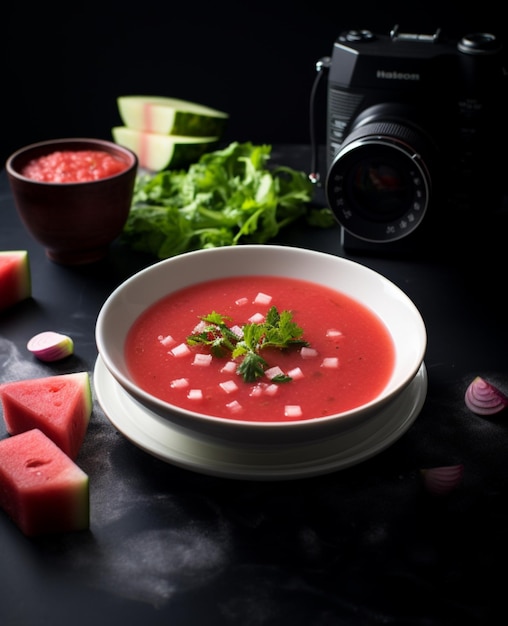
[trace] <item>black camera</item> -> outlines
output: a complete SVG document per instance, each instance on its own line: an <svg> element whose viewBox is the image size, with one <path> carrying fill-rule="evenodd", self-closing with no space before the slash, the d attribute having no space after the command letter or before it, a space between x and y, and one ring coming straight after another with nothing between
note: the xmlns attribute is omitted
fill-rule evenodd
<svg viewBox="0 0 508 626"><path fill-rule="evenodd" d="M494 35L487 33L470 34L454 42L444 40L439 31L432 35L400 33L396 26L388 36L376 35L367 30L350 30L340 35L334 44L332 56L327 59L328 78L327 101L326 180L324 186L326 201L340 225L345 250L412 251L423 242L428 249L439 242L463 237L467 231L472 232L485 213L500 207L504 189L505 162L498 154L506 151L506 89L500 42Z"/></svg>

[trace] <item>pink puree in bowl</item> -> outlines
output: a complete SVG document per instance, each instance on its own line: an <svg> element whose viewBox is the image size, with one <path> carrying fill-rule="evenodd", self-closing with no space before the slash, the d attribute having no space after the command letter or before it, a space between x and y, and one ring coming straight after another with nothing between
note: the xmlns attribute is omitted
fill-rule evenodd
<svg viewBox="0 0 508 626"><path fill-rule="evenodd" d="M126 162L105 151L97 150L65 150L54 152L31 161L23 168L22 175L33 180L44 182L71 183L93 181L109 177L124 171L128 166Z"/></svg>

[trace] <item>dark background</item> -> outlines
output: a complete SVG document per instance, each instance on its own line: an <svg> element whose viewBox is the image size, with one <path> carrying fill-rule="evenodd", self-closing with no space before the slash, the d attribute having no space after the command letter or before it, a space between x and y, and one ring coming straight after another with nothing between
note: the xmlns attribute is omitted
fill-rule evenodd
<svg viewBox="0 0 508 626"><path fill-rule="evenodd" d="M116 106L116 97L129 94L162 95L198 102L229 112L230 118L225 140L251 141L255 143L307 143L309 139L309 101L317 60L331 53L333 43L340 31L350 28L367 28L386 35L397 22L402 31L432 33L440 26L447 36L457 38L469 32L489 31L507 40L501 4L490 1L465 5L464 1L386 2L359 0L352 2L231 2L175 1L168 2L59 4L10 2L2 7L1 23L3 127L0 147L2 164L11 152L27 143L64 136L92 136L111 139L111 127L121 123Z"/></svg>

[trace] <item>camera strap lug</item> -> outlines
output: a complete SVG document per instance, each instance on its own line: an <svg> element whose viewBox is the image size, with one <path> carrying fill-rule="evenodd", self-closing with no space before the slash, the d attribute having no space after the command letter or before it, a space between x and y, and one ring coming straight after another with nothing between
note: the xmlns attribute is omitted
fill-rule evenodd
<svg viewBox="0 0 508 626"><path fill-rule="evenodd" d="M320 180L318 157L319 147L316 137L315 120L315 102L317 90L323 75L329 68L331 63L331 57L327 56L320 58L316 63L316 71L317 73L311 90L309 115L310 129L311 155L311 170L309 175L309 179L313 184L318 184Z"/></svg>

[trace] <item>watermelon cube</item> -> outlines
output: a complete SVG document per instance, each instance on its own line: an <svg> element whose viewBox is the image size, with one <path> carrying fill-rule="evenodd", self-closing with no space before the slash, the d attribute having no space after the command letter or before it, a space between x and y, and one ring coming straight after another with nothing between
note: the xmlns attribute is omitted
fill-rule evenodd
<svg viewBox="0 0 508 626"><path fill-rule="evenodd" d="M75 460L85 437L92 411L92 399L89 372L78 372L39 378L7 382L0 385L0 397L3 407L4 419L7 431L12 436L37 427L67 454L71 459Z"/></svg>
<svg viewBox="0 0 508 626"><path fill-rule="evenodd" d="M31 276L29 259L27 250L17 250L13 251L0 251L0 311L5 309L31 296Z"/></svg>
<svg viewBox="0 0 508 626"><path fill-rule="evenodd" d="M37 428L20 434L0 440L0 506L16 524L24 534L28 536L84 530L89 529L89 519L90 505L88 475L53 442Z"/></svg>

